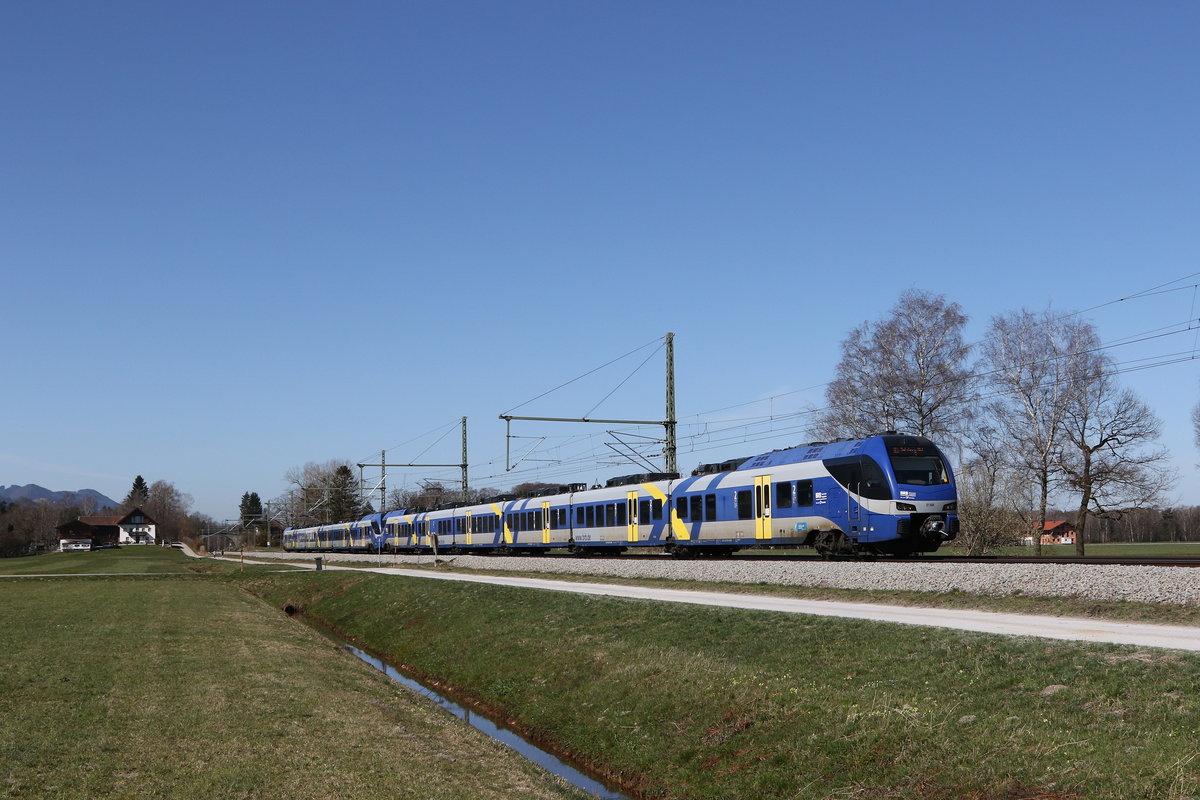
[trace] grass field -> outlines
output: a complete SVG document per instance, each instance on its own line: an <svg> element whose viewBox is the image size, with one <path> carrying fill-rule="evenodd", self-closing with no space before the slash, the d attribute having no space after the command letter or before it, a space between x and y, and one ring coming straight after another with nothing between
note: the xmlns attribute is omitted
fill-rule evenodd
<svg viewBox="0 0 1200 800"><path fill-rule="evenodd" d="M69 574L97 566L104 571L145 573L146 578L0 578L0 798L277 798L281 800L380 799L562 798L583 796L470 728L439 712L431 703L401 689L319 635L267 606L219 575L193 573L182 554L158 548L126 549L0 561L5 574L60 568Z"/></svg>
<svg viewBox="0 0 1200 800"><path fill-rule="evenodd" d="M81 561L110 572L140 572L144 577L0 580L0 797L423 798L566 797L572 794L467 728L393 685L279 610L288 604L416 674L436 678L443 692L516 720L541 743L590 763L646 796L674 800L806 798L893 800L1070 800L1145 798L1180 800L1200 796L1200 655L1000 637L864 622L660 604L342 572L309 572L191 560L160 547L0 561L0 573L79 570Z"/></svg>
<svg viewBox="0 0 1200 800"><path fill-rule="evenodd" d="M53 553L32 557L0 559L0 575L77 574L154 574L189 573L193 561L172 550L149 546L140 546L97 550L89 552Z"/></svg>

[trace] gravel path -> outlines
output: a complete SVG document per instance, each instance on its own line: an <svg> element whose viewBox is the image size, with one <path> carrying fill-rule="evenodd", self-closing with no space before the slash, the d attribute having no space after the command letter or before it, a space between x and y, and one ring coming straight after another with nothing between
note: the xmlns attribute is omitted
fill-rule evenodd
<svg viewBox="0 0 1200 800"><path fill-rule="evenodd" d="M931 592L959 591L973 594L1081 597L1089 599L1200 606L1200 569L1168 567L1136 567L1105 565L926 564L873 562L788 562L772 563L710 560L676 561L625 559L574 559L518 557L445 556L442 560L467 569L514 571L637 578L655 578L715 582L794 585L831 588ZM432 556L373 556L358 554L321 554L328 564L342 561L369 562L388 567L432 563ZM258 552L246 556L254 559L281 558L312 564L315 556Z"/></svg>

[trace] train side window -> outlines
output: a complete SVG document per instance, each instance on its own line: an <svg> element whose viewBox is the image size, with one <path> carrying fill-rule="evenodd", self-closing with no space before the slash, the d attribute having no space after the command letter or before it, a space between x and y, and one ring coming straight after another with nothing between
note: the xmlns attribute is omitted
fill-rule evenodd
<svg viewBox="0 0 1200 800"><path fill-rule="evenodd" d="M804 507L811 507L814 501L813 490L813 482L810 480L802 480L796 482L797 494L797 506Z"/></svg>
<svg viewBox="0 0 1200 800"><path fill-rule="evenodd" d="M639 502L639 522L643 523L647 523L651 521L651 501L648 499L644 499Z"/></svg>
<svg viewBox="0 0 1200 800"><path fill-rule="evenodd" d="M698 522L703 521L703 495L693 495L690 499L690 517L693 522Z"/></svg>
<svg viewBox="0 0 1200 800"><path fill-rule="evenodd" d="M658 521L662 521L663 517L663 501L659 499L652 499L651 510L653 520Z"/></svg>
<svg viewBox="0 0 1200 800"><path fill-rule="evenodd" d="M738 519L744 520L753 518L754 504L752 491L748 489L744 490L738 490L736 493L736 500Z"/></svg>
<svg viewBox="0 0 1200 800"><path fill-rule="evenodd" d="M595 506L590 505L586 507L586 519L585 526L589 528L595 527L596 510Z"/></svg>
<svg viewBox="0 0 1200 800"><path fill-rule="evenodd" d="M585 508L582 506L576 506L576 526L581 527L585 526Z"/></svg>
<svg viewBox="0 0 1200 800"><path fill-rule="evenodd" d="M540 509L534 512L535 529L540 530L544 529L543 520L543 513Z"/></svg>
<svg viewBox="0 0 1200 800"><path fill-rule="evenodd" d="M624 526L628 524L628 502L621 502L616 504L616 525L620 526Z"/></svg>
<svg viewBox="0 0 1200 800"><path fill-rule="evenodd" d="M616 524L615 517L615 504L605 504L605 523L606 527L612 527Z"/></svg>
<svg viewBox="0 0 1200 800"><path fill-rule="evenodd" d="M705 497L705 521L715 521L717 518L717 499L715 494L707 494Z"/></svg>
<svg viewBox="0 0 1200 800"><path fill-rule="evenodd" d="M686 497L679 497L676 501L676 514L679 519L684 520L688 520L688 503Z"/></svg>
<svg viewBox="0 0 1200 800"><path fill-rule="evenodd" d="M777 509L790 508L793 504L793 484L789 482L776 483L776 500L775 505Z"/></svg>

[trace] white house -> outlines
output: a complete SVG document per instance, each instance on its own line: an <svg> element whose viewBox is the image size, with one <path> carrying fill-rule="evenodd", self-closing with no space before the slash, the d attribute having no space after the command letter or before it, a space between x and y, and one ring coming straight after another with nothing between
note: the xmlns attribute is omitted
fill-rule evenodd
<svg viewBox="0 0 1200 800"><path fill-rule="evenodd" d="M123 516L84 516L58 527L60 538L60 549L88 549L101 545L154 544L157 539L157 523L138 507Z"/></svg>

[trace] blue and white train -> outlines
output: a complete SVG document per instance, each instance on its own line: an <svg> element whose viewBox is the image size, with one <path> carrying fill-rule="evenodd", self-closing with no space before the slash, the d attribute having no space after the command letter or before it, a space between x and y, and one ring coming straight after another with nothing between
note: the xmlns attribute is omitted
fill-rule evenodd
<svg viewBox="0 0 1200 800"><path fill-rule="evenodd" d="M355 521L284 531L283 546L287 551L504 553L535 554L562 547L579 554L617 553L640 547L660 547L680 557L729 554L741 549L772 546L811 547L823 556L901 554L933 551L959 531L954 477L945 456L927 438L889 433L862 439L814 443L698 467L689 478L667 473L638 474L609 480L604 488L575 484L543 489L527 498L508 495L428 510L401 510L369 515Z"/></svg>

